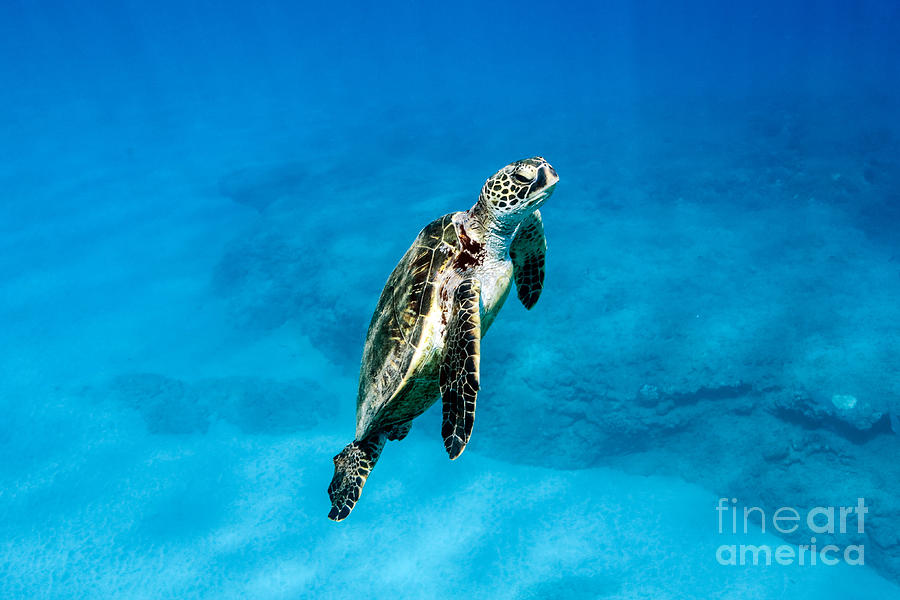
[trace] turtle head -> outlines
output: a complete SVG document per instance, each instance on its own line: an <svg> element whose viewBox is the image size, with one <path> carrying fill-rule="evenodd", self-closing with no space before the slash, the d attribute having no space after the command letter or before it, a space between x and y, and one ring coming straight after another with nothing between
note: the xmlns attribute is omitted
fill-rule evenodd
<svg viewBox="0 0 900 600"><path fill-rule="evenodd" d="M493 220L505 224L516 225L540 207L551 195L559 178L554 168L541 156L517 161L503 168L487 180L482 189L477 206Z"/></svg>

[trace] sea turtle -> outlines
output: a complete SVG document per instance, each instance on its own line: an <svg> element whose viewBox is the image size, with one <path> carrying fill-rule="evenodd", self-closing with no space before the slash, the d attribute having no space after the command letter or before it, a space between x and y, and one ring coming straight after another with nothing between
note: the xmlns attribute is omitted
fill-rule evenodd
<svg viewBox="0 0 900 600"><path fill-rule="evenodd" d="M364 484L387 440L402 440L408 433L413 421L441 397L443 401L442 437L451 460L461 455L472 433L476 397L479 390L480 341L502 306L515 279L519 300L529 309L537 302L543 286L546 243L539 209L550 196L559 178L553 167L540 156L511 163L488 179L472 209L442 216L426 226L392 272L382 292L368 330L361 368L357 400L355 440L334 457L335 472L328 490L332 505L329 517L337 522L347 517L358 500Z"/></svg>

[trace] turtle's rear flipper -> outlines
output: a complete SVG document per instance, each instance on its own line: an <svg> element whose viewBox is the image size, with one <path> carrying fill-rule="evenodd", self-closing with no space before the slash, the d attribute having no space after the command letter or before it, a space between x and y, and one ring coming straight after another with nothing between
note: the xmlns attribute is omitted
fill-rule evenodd
<svg viewBox="0 0 900 600"><path fill-rule="evenodd" d="M412 420L407 422L393 427L387 432L387 439L390 441L399 441L404 439L408 434L412 426Z"/></svg>
<svg viewBox="0 0 900 600"><path fill-rule="evenodd" d="M333 505L328 517L335 521L341 521L349 515L359 498L364 484L371 471L378 459L386 441L386 435L382 432L359 441L355 441L347 445L339 454L334 457L335 473L327 491Z"/></svg>

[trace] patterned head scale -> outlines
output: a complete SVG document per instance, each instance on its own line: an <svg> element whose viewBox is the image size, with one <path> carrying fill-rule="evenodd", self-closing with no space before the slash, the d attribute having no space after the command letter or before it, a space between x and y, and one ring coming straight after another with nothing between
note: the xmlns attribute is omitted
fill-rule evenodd
<svg viewBox="0 0 900 600"><path fill-rule="evenodd" d="M541 156L515 161L499 171L484 184L478 201L492 213L501 218L516 215L524 216L533 212L550 196L559 178L554 168Z"/></svg>

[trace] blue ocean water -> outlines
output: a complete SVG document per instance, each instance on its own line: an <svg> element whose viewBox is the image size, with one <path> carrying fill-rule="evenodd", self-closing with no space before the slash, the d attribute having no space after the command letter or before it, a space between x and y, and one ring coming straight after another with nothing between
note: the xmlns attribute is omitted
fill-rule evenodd
<svg viewBox="0 0 900 600"><path fill-rule="evenodd" d="M122 2L69 3L8 0L0 6L0 590L1 598L900 598L900 318L900 6L893 2L460 2L454 3ZM513 159L545 155L562 178L543 212L548 244L546 289L529 312L512 295L482 345L482 384L473 438L461 459L448 462L440 436L440 408L422 415L405 441L389 443L351 517L339 524L327 520L331 457L353 438L357 378L365 331L386 277L422 227L437 216L472 206L485 178ZM768 564L728 564L732 545L782 552ZM793 530L772 517L799 515Z"/></svg>

